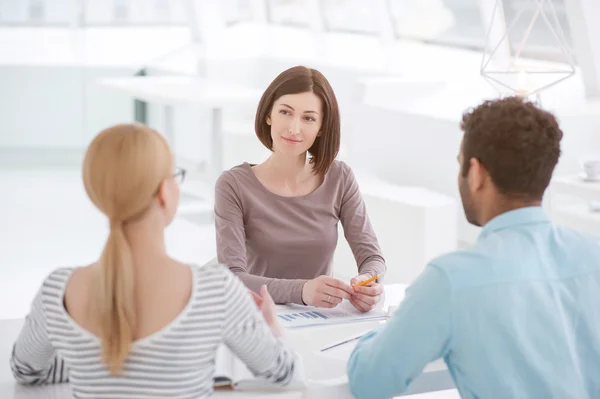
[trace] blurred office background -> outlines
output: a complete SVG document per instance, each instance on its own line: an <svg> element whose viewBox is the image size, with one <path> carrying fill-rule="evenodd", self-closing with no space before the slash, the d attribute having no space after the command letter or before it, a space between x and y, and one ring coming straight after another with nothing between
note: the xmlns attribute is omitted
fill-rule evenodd
<svg viewBox="0 0 600 399"><path fill-rule="evenodd" d="M533 67L517 71L515 82L533 93L538 88L533 71L544 68L575 73L531 96L559 116L564 130L563 154L544 204L557 222L600 236L600 213L593 212L595 199L600 200L600 183L583 181L581 163L600 157L600 25L596 20L600 13L597 0L551 0L539 9L534 0L503 0L501 13L495 0L0 0L0 318L23 317L39 281L54 267L82 265L94 261L101 250L109 226L86 197L80 175L82 157L89 142L99 130L117 122L144 121L166 135L171 142L179 165L188 169L180 212L167 234L169 250L180 259L196 263L208 262L216 255L212 213L212 184L220 171L245 161L259 163L269 155L254 136L254 112L261 93L278 73L298 63L321 70L336 90L342 113L342 150L339 157L354 168L388 263L389 281L410 283L431 257L473 243L479 231L465 221L456 185L458 167L456 159L462 134L459 125L462 112L484 100L512 93L513 84L494 86L481 75L488 55L494 62L513 55L506 47L520 47L519 58ZM351 277L356 267L341 235L334 270L340 277Z"/></svg>

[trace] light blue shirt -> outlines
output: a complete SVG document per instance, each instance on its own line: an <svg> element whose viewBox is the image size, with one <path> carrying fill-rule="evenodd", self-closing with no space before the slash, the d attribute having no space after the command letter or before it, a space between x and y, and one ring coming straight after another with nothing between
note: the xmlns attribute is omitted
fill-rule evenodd
<svg viewBox="0 0 600 399"><path fill-rule="evenodd" d="M351 392L358 398L388 398L402 393L429 362L439 358L444 359L462 398L559 398L600 399L600 246L593 238L553 225L541 207L530 207L510 211L498 216L485 225L476 243L471 249L447 254L432 261L418 278L407 290L405 298L391 320L379 329L371 332L360 340L349 361L348 370Z"/></svg>

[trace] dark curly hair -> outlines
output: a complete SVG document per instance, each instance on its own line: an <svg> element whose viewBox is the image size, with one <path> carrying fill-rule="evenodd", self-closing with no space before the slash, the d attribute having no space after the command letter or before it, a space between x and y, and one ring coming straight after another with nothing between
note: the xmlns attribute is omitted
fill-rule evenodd
<svg viewBox="0 0 600 399"><path fill-rule="evenodd" d="M487 101L462 116L461 128L464 133L462 151L463 155L462 176L466 178L470 165L469 159L476 158L485 167L499 192L505 196L528 200L541 200L550 180L561 153L560 144L563 134L555 115L539 108L534 104L520 97L508 97L506 98Z"/></svg>

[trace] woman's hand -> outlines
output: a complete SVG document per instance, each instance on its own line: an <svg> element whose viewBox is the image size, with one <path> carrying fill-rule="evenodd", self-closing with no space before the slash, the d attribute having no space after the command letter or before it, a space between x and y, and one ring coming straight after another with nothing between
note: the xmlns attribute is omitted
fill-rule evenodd
<svg viewBox="0 0 600 399"><path fill-rule="evenodd" d="M328 276L321 276L308 281L304 284L302 292L302 299L305 304L318 307L331 308L335 307L345 299L350 299L350 296L353 292L351 287L342 281Z"/></svg>
<svg viewBox="0 0 600 399"><path fill-rule="evenodd" d="M268 292L266 285L263 285L260 290L260 295L252 291L250 291L256 304L261 312L262 315L272 332L275 337L279 337L283 336L283 330L278 322L275 303Z"/></svg>
<svg viewBox="0 0 600 399"><path fill-rule="evenodd" d="M383 290L383 286L373 281L373 282L363 286L356 286L361 282L369 279L372 276L366 275L360 275L351 279L351 286L354 287L350 299L350 303L358 310L362 312L367 312L373 309L380 301Z"/></svg>

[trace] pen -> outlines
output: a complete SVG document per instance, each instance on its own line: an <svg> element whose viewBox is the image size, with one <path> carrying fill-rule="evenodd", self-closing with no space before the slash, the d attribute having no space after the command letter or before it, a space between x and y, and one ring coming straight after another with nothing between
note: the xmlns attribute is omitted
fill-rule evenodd
<svg viewBox="0 0 600 399"><path fill-rule="evenodd" d="M323 352L327 351L334 348L342 345L359 339L365 335L366 334L360 334L360 335L352 337L348 339L341 342L336 343L327 347L321 349L320 351Z"/></svg>
<svg viewBox="0 0 600 399"><path fill-rule="evenodd" d="M353 288L366 285L370 283L378 278L378 275L376 275L360 283L353 286L351 287Z"/></svg>

